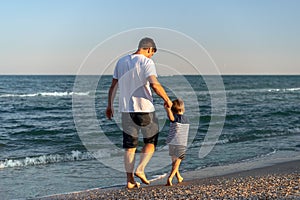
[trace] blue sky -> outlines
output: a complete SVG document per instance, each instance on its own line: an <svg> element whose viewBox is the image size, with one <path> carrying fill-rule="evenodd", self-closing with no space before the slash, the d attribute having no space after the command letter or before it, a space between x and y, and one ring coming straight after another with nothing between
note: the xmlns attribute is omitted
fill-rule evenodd
<svg viewBox="0 0 300 200"><path fill-rule="evenodd" d="M163 1L159 0L145 1L137 1L65 0L1 0L0 5L0 23L1 27L0 46L0 74L76 74L82 61L94 47L113 35L132 29L146 27L158 27L171 29L186 34L202 45L209 53L214 60L222 74L300 74L300 60L299 56L300 50L300 1L296 0L231 0L223 1L219 0L203 1L199 0L189 1ZM136 38L137 42L141 38Z"/></svg>

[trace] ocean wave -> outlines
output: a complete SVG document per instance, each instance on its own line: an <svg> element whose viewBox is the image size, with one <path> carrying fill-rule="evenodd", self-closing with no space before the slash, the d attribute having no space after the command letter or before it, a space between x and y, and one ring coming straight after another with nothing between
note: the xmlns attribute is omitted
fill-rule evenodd
<svg viewBox="0 0 300 200"><path fill-rule="evenodd" d="M39 93L23 94L1 94L0 97L4 98L7 97L40 97L38 96L47 97L58 97L71 96L75 95L80 96L87 96L91 94L90 92L37 92Z"/></svg>
<svg viewBox="0 0 300 200"><path fill-rule="evenodd" d="M193 143L188 147L191 148L195 148L203 146L208 146L221 145L225 144L230 143L230 140L228 139L225 139L221 140L213 141L199 142Z"/></svg>
<svg viewBox="0 0 300 200"><path fill-rule="evenodd" d="M253 130L245 132L241 134L228 134L228 135L223 133L224 137L223 139L220 139L216 141L198 141L194 143L192 143L189 147L193 148L197 148L202 146L206 146L223 145L230 143L237 143L241 142L257 140L283 136L291 135L300 133L300 129L298 128L292 128L294 129L289 129L286 131L281 131L261 130Z"/></svg>
<svg viewBox="0 0 300 200"><path fill-rule="evenodd" d="M255 89L232 89L226 90L226 93L228 94L232 94L249 93L259 93L274 92L272 93L279 92L296 92L300 91L300 88L259 88Z"/></svg>
<svg viewBox="0 0 300 200"><path fill-rule="evenodd" d="M92 160L96 158L91 153L87 152L82 152L75 150L68 154L59 154L41 155L41 156L12 159L8 159L0 161L0 169L18 167L22 167L40 165L53 164L51 163L70 162L75 161Z"/></svg>
<svg viewBox="0 0 300 200"><path fill-rule="evenodd" d="M295 128L297 129L289 129L286 131L282 131L264 130L255 130L247 131L243 133L239 134L228 135L227 138L229 143L235 143L249 141L257 140L262 139L266 139L276 137L286 136L296 134L294 133L298 133L299 129Z"/></svg>
<svg viewBox="0 0 300 200"><path fill-rule="evenodd" d="M288 132L292 134L299 134L300 132L300 128L296 127L297 128L292 128L288 129Z"/></svg>
<svg viewBox="0 0 300 200"><path fill-rule="evenodd" d="M281 89L268 89L268 92L291 92L300 91L300 88L285 88Z"/></svg>
<svg viewBox="0 0 300 200"><path fill-rule="evenodd" d="M268 157L269 157L277 153L279 151L276 149L273 148L269 149L269 151L262 154L258 154L257 156L249 158L244 159L238 162L250 162L257 159L262 159Z"/></svg>
<svg viewBox="0 0 300 200"><path fill-rule="evenodd" d="M91 95L91 92L70 92L66 91L64 92L42 92L23 94L0 94L0 98L15 97L60 97L77 95L78 96L87 96ZM296 92L300 91L300 88L276 88L272 89L240 89L226 90L226 93L230 93L234 94L236 93L240 93L251 92L249 93L258 92ZM202 95L200 94L206 95L210 93L213 94L223 92L221 91L215 90L217 91L196 91L198 92L192 91L198 95Z"/></svg>

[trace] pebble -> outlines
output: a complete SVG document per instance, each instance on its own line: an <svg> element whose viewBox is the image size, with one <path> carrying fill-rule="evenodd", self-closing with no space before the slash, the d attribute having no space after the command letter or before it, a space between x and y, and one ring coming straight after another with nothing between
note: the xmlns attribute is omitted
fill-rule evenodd
<svg viewBox="0 0 300 200"><path fill-rule="evenodd" d="M300 184L300 174L298 173L270 175L255 177L250 176L246 177L224 178L209 179L208 181L191 181L176 185L170 186L153 186L130 190L125 189L97 190L93 190L85 192L62 195L43 198L43 200L53 200L51 199L60 200L87 199L91 200L95 199L110 199L119 200L129 199L127 200L136 199L146 200L155 199L164 200L173 199L192 200L197 199L206 200L215 199L213 200L224 199L242 200L247 199L300 199L300 192L299 188Z"/></svg>

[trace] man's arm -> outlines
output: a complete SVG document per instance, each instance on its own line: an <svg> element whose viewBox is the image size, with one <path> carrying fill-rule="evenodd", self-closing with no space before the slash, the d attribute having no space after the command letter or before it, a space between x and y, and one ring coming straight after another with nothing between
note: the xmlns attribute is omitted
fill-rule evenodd
<svg viewBox="0 0 300 200"><path fill-rule="evenodd" d="M171 108L172 104L172 102L169 98L163 87L161 85L157 79L156 76L152 75L148 77L148 80L152 89L154 90L154 92L164 100L166 105L167 105L167 107Z"/></svg>
<svg viewBox="0 0 300 200"><path fill-rule="evenodd" d="M112 82L109 90L108 97L108 104L106 110L106 116L109 120L110 119L112 118L114 114L113 103L116 93L118 84L118 79L112 79Z"/></svg>

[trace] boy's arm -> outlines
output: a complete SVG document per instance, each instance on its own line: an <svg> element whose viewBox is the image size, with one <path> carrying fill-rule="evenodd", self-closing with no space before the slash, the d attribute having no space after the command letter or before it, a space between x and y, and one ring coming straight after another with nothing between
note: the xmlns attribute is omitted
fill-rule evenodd
<svg viewBox="0 0 300 200"><path fill-rule="evenodd" d="M170 121L172 122L176 119L175 118L171 110L171 108L170 108L165 104L164 106L167 113L167 115Z"/></svg>

